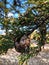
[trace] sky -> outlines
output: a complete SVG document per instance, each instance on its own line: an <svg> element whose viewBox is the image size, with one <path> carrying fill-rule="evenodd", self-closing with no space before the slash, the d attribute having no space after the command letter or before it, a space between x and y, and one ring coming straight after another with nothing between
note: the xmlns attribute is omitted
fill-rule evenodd
<svg viewBox="0 0 49 65"><path fill-rule="evenodd" d="M27 8L27 7L22 8L18 7L15 7L17 8L15 9L20 11L20 13L25 13L25 12ZM27 0L20 0L22 6L23 5L24 5L25 2L27 2ZM7 0L12 6L13 1L14 0ZM18 17L18 13L17 13L13 14L16 19ZM7 6L6 4L7 8L11 8L11 7L8 3ZM13 10L10 12L14 13L15 11ZM24 8L25 8L25 9L24 10Z"/></svg>
<svg viewBox="0 0 49 65"><path fill-rule="evenodd" d="M29 4L25 4L25 5L23 4L27 2L27 0L20 0L22 6L23 5L25 7L21 8L23 7L18 7L17 5L16 10L19 10L21 14L25 13L27 9L28 5ZM17 13L16 13L12 15L16 18L18 18L19 14ZM13 1L14 0L7 0L12 6ZM36 16L38 13L38 11L35 12L33 9L32 11ZM7 3L7 8L11 8L12 7L8 4ZM35 6L35 4L30 4L30 7ZM13 10L10 12L14 13L16 11Z"/></svg>

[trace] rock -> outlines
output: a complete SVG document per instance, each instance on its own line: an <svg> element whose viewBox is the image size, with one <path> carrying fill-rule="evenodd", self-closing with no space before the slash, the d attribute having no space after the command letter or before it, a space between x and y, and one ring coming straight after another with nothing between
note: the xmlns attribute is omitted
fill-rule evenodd
<svg viewBox="0 0 49 65"><path fill-rule="evenodd" d="M31 48L39 46L37 45L38 43L38 41L34 40L30 40L30 44L31 42L30 46Z"/></svg>
<svg viewBox="0 0 49 65"><path fill-rule="evenodd" d="M29 49L30 43L30 38L25 35L20 39L20 42L16 42L15 45L15 49L19 52L24 53L25 52L29 52L27 50Z"/></svg>
<svg viewBox="0 0 49 65"><path fill-rule="evenodd" d="M16 51L13 47L13 49L9 49L6 54L2 55L0 55L0 65L19 65L18 62L19 62L17 57L21 54L17 52Z"/></svg>
<svg viewBox="0 0 49 65"><path fill-rule="evenodd" d="M2 55L0 55L0 65L19 65L19 62L17 57L22 53L18 53L15 49L14 47L13 49L9 49L6 54ZM27 60L27 65L49 65L49 50L44 51L46 50L39 52L40 53L36 56L32 57L29 57L31 58ZM25 65L26 65L26 61L22 64ZM45 46L48 47L49 45Z"/></svg>
<svg viewBox="0 0 49 65"><path fill-rule="evenodd" d="M49 65L49 52L48 51L46 52L47 51L43 51L41 52L36 56L32 58L29 59L27 63L29 65Z"/></svg>
<svg viewBox="0 0 49 65"><path fill-rule="evenodd" d="M44 47L45 50L49 50L49 44L45 44Z"/></svg>

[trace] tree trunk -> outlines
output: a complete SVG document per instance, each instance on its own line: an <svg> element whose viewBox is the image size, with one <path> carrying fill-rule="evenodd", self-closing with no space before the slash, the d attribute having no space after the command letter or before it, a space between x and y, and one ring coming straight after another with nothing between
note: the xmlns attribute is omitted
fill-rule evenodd
<svg viewBox="0 0 49 65"><path fill-rule="evenodd" d="M43 46L43 49L46 41L46 23L42 24L44 25L41 25L40 29L39 27L40 33L40 38L39 45L40 51L41 49L42 51L41 46Z"/></svg>

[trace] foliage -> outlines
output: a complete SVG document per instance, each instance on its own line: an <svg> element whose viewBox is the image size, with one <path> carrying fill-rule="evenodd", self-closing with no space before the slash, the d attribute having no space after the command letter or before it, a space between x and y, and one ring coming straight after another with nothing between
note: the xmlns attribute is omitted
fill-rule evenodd
<svg viewBox="0 0 49 65"><path fill-rule="evenodd" d="M14 45L12 41L9 37L5 36L2 37L0 34L0 55L2 53L6 53L9 48L13 48Z"/></svg>
<svg viewBox="0 0 49 65"><path fill-rule="evenodd" d="M3 25L3 29L7 30L6 31L6 35L10 37L10 40L11 38L14 43L17 41L19 44L20 42L21 37L25 34L27 36L31 34L35 29L39 28L40 34L40 44L44 45L45 44L44 41L45 43L46 29L46 25L49 21L49 1L47 0L40 0L42 1L38 0L26 0L23 5L20 0L14 1L16 0L13 0L13 3L12 4L6 0L2 1L4 0L1 0L0 4L1 12L1 16L0 20L2 25ZM13 14L14 12L14 15L18 13L18 18L16 18L12 16L13 17L8 17L8 13L11 12ZM25 13L21 13L19 9L20 8L21 8L25 9ZM27 26L27 28L24 28L24 26ZM10 8L6 6L9 5L10 7ZM10 32L8 31L11 30ZM18 6L18 10L17 8Z"/></svg>
<svg viewBox="0 0 49 65"><path fill-rule="evenodd" d="M30 52L28 53L24 53L19 56L18 55L19 65L23 65L25 62L25 65L27 65L27 63L28 59L32 57L37 55L39 53L37 51L38 47L32 47L34 48L30 48Z"/></svg>

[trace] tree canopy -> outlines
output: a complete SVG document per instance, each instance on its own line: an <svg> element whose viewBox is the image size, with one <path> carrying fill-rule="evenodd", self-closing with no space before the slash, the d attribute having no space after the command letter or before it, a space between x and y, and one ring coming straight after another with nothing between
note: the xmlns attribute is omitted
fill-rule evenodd
<svg viewBox="0 0 49 65"><path fill-rule="evenodd" d="M22 36L25 35L27 36L31 34L35 29L39 28L40 33L41 37L40 41L44 41L42 43L44 42L46 34L46 24L49 23L49 0L21 0L23 1L19 0L10 0L12 1L8 0L0 0L0 24L2 24L4 30L5 28L6 32L6 35L9 36L10 36L10 37L14 42L15 44L16 41L19 42ZM10 30L12 31L9 31Z"/></svg>

